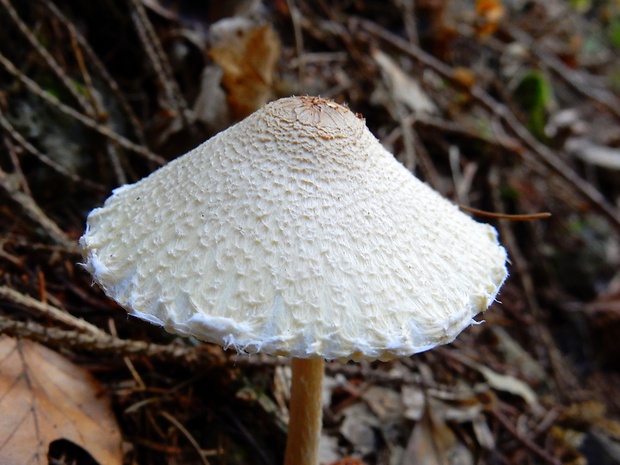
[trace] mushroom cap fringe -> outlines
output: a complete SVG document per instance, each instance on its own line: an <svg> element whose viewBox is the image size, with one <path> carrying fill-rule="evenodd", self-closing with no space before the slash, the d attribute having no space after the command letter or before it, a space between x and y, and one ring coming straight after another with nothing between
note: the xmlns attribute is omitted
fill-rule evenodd
<svg viewBox="0 0 620 465"><path fill-rule="evenodd" d="M263 352L273 355L347 360L384 359L411 355L450 342L492 303L507 274L505 249L499 245L494 227L476 222L411 174L373 137L362 118L334 102L314 97L292 97L273 102L140 181L116 189L103 207L90 212L87 229L80 241L87 269L107 294L134 315L177 334L194 337L245 353Z"/></svg>

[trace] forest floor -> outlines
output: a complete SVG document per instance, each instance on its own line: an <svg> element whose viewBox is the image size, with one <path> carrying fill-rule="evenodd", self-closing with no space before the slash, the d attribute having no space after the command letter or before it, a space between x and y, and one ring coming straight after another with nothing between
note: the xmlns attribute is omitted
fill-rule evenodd
<svg viewBox="0 0 620 465"><path fill-rule="evenodd" d="M484 315L485 323L468 328L450 345L393 362L327 363L321 458L324 464L593 464L620 464L620 4L613 0L538 0L418 1L304 0L197 2L186 0L140 0L84 2L69 0L0 1L0 413L0 462L48 464L281 464L285 441L290 372L287 361L260 355L244 356L174 335L132 318L105 296L82 267L78 245L89 211L101 205L115 187L134 182L274 99L291 95L319 95L347 105L362 116L373 133L408 169L457 204L497 214L471 213L477 220L495 225L510 258L509 277L496 302Z"/></svg>

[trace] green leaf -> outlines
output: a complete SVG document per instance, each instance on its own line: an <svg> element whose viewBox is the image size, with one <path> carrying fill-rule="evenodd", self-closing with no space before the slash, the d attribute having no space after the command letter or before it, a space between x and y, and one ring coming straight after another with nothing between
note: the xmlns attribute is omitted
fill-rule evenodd
<svg viewBox="0 0 620 465"><path fill-rule="evenodd" d="M616 48L620 48L620 17L614 17L610 22L607 28L607 34L610 41L612 45Z"/></svg>
<svg viewBox="0 0 620 465"><path fill-rule="evenodd" d="M577 12L581 14L585 13L590 10L592 4L591 0L570 0L570 6Z"/></svg>
<svg viewBox="0 0 620 465"><path fill-rule="evenodd" d="M552 93L550 84L543 73L539 71L531 71L524 75L514 92L514 96L517 102L527 117L526 125L532 134L540 140L544 140L545 136L544 131L546 120L548 106L552 100Z"/></svg>

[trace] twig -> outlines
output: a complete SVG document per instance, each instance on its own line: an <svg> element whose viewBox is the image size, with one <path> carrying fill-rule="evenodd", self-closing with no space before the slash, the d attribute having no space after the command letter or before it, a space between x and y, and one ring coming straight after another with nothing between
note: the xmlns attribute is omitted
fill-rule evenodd
<svg viewBox="0 0 620 465"><path fill-rule="evenodd" d="M69 28L69 32L72 48L80 69L85 85L86 90L96 111L97 119L101 120L101 115L105 114L101 107L99 100L94 91L94 87L87 67L75 33L75 28ZM127 177L123 169L118 152L115 145L108 139L106 142L106 152L111 163L116 176L116 180L119 185L127 184Z"/></svg>
<svg viewBox="0 0 620 465"><path fill-rule="evenodd" d="M449 144L448 151L448 159L453 182L456 200L461 207L466 206L469 202L469 198L468 194L470 189L468 183L464 182L464 177L461 168L461 155L459 147L453 144Z"/></svg>
<svg viewBox="0 0 620 465"><path fill-rule="evenodd" d="M125 435L127 434L125 431L124 439L130 442L130 443L151 449L154 451L168 455L173 455L177 456L181 455L182 451L181 447L174 446L159 442L148 440L143 438L135 437L129 437Z"/></svg>
<svg viewBox="0 0 620 465"><path fill-rule="evenodd" d="M77 246L74 241L67 237L66 235L53 220L49 218L30 196L22 192L16 187L12 181L13 177L0 169L0 188L4 189L7 194L11 198L22 208L28 217L40 226L46 232L50 239L57 244L72 250L77 250Z"/></svg>
<svg viewBox="0 0 620 465"><path fill-rule="evenodd" d="M427 182L434 188L439 191L443 191L441 178L424 145L421 141L420 132L418 129L418 124L420 121L420 115L411 114L405 120L406 127L399 126L398 131L402 133L405 129L411 132L411 139L413 143L413 149L415 156L415 160L426 182Z"/></svg>
<svg viewBox="0 0 620 465"><path fill-rule="evenodd" d="M361 52L355 44L351 36L348 32L344 24L344 18L336 14L341 12L335 10L331 4L327 4L324 0L318 0L318 4L329 19L328 21L330 32L338 36L346 48L350 56L358 63L362 64L366 63L366 54ZM313 22L307 21L301 24L310 30L316 29L316 25ZM321 23L321 26L325 26L325 23Z"/></svg>
<svg viewBox="0 0 620 465"><path fill-rule="evenodd" d="M410 172L415 172L417 161L415 149L415 135L412 127L416 117L415 112L407 111L406 107L399 99L395 97L397 90L396 88L397 84L391 76L381 67L381 75L383 83L388 92L389 105L388 109L398 123L401 129L401 133L404 149L404 165ZM374 49L371 53L376 62L380 63L378 55Z"/></svg>
<svg viewBox="0 0 620 465"><path fill-rule="evenodd" d="M143 356L162 361L174 362L190 368L199 366L203 369L212 369L224 366L228 361L222 352L214 350L206 350L199 348L190 348L173 344L167 345L152 344L141 341L119 339L105 333L101 335L64 330L53 327L45 327L36 323L16 321L0 315L0 334L6 334L13 337L21 337L28 338L54 348L78 350L98 354L104 354L118 356Z"/></svg>
<svg viewBox="0 0 620 465"><path fill-rule="evenodd" d="M10 138L5 133L2 138L4 144L7 148L11 160L13 165L13 176L16 177L21 185L21 188L26 195L32 197L32 193L29 186L20 164L19 159L17 155L17 151ZM2 121L6 121L2 116L0 112L0 118ZM7 133L10 133L10 130L7 130Z"/></svg>
<svg viewBox="0 0 620 465"><path fill-rule="evenodd" d="M274 459L270 457L258 441L256 433L252 430L249 430L239 419L239 415L228 408L224 408L224 412L230 422L232 422L237 429L238 432L247 442L260 458L260 463L271 465L276 465ZM258 462L258 460L254 460L254 462Z"/></svg>
<svg viewBox="0 0 620 465"><path fill-rule="evenodd" d="M128 356L124 356L123 359L124 362L136 383L137 387L141 390L146 390L146 384L136 369L130 358ZM117 338L118 336L114 319L110 318L108 321L108 325L110 333L113 337Z"/></svg>
<svg viewBox="0 0 620 465"><path fill-rule="evenodd" d="M504 213L490 212L471 207L464 205L459 205L459 208L464 211L482 216L498 219L504 219L514 221L529 221L546 219L552 216L550 212L544 212L529 214L508 214Z"/></svg>
<svg viewBox="0 0 620 465"><path fill-rule="evenodd" d="M620 232L620 211L611 205L600 192L589 183L585 181L547 147L536 140L511 111L504 105L498 102L479 86L475 84L466 89L475 101L494 115L498 117L523 144L529 150L542 162L554 172L570 183L572 187L578 191L582 197L588 199L601 214ZM448 65L396 35L365 19L356 18L352 24L377 37L433 70L458 87L463 88L463 84L456 79L453 69Z"/></svg>
<svg viewBox="0 0 620 465"><path fill-rule="evenodd" d="M139 0L131 0L133 11L131 15L142 44L153 67L166 96L166 100L179 115L185 127L192 128L188 118L188 105L176 82L171 66L160 42L146 13L143 3Z"/></svg>
<svg viewBox="0 0 620 465"><path fill-rule="evenodd" d="M305 71L306 59L304 51L303 31L300 22L300 18L301 14L295 4L294 0L287 0L287 4L289 11L294 33L296 55L298 66L297 65L298 77L298 83L297 90L303 89L305 78Z"/></svg>
<svg viewBox="0 0 620 465"><path fill-rule="evenodd" d="M417 45L419 44L419 38L417 24L418 17L417 19L416 11L415 0L399 0L397 3L404 8L403 15L403 21L408 39L410 43Z"/></svg>
<svg viewBox="0 0 620 465"><path fill-rule="evenodd" d="M17 257L7 252L4 248L7 241L7 237L0 237L0 257L8 261L18 268L23 268L26 260L25 257Z"/></svg>
<svg viewBox="0 0 620 465"><path fill-rule="evenodd" d="M80 48L75 34L73 33L75 29L70 29L69 34L73 51L85 85L85 89L88 93L91 104L95 111L96 118L100 120L104 112L97 97L95 96L93 83L89 72L85 62L84 57Z"/></svg>
<svg viewBox="0 0 620 465"><path fill-rule="evenodd" d="M25 236L18 234L8 232L2 235L1 237L28 251L45 251L46 253L57 254L71 254L77 257L81 257L81 252L74 242L68 247L56 244L51 244L34 241L34 238Z"/></svg>
<svg viewBox="0 0 620 465"><path fill-rule="evenodd" d="M108 334L90 323L80 318L74 316L65 311L46 303L40 301L34 298L3 285L0 285L0 299L8 300L26 308L39 316L49 317L56 321L64 324L82 332L90 334L97 337L108 336Z"/></svg>
<svg viewBox="0 0 620 465"><path fill-rule="evenodd" d="M391 372L380 370L370 370L359 364L344 364L340 362L329 362L325 365L327 373L331 375L342 374L349 378L354 377L362 378L369 383L380 383L386 385L392 385L399 386L403 384L421 384L424 382L418 374L406 369Z"/></svg>
<svg viewBox="0 0 620 465"><path fill-rule="evenodd" d="M86 126L109 138L123 147L139 154L150 160L162 165L166 163L165 159L153 153L145 147L135 144L123 136L116 133L109 128L102 125L91 118L82 114L61 102L59 99L45 91L37 84L18 70L10 60L0 53L0 62L8 72L18 79L32 92L63 113L77 120Z"/></svg>
<svg viewBox="0 0 620 465"><path fill-rule="evenodd" d="M110 89L131 123L136 136L143 146L147 145L143 130L140 122L114 78L109 73L104 65L83 36L75 27L74 25L54 4L47 0L40 0L43 5L62 23L66 26L70 33L76 40L86 54L88 59L88 63L94 67L101 76L103 81L107 84Z"/></svg>
<svg viewBox="0 0 620 465"><path fill-rule="evenodd" d="M85 179L74 173L47 155L41 152L23 137L4 115L0 108L0 126L23 148L39 159L40 161L48 166L55 171L77 183L79 183L91 188L102 191L106 189L101 185L92 181Z"/></svg>
<svg viewBox="0 0 620 465"><path fill-rule="evenodd" d="M203 464L204 465L209 465L209 461L208 461L195 438L191 434L176 418L163 410L158 413L165 418L177 428L186 438L194 448L197 452Z"/></svg>
<svg viewBox="0 0 620 465"><path fill-rule="evenodd" d="M561 461L551 456L543 449L527 437L523 436L511 423L503 414L495 409L486 409L490 414L500 422L500 423L507 431L527 448L547 463L553 465L562 465Z"/></svg>
<svg viewBox="0 0 620 465"><path fill-rule="evenodd" d="M106 152L111 163L117 181L119 185L124 185L128 183L127 177L123 169L116 145L109 140L106 146Z"/></svg>
<svg viewBox="0 0 620 465"><path fill-rule="evenodd" d="M0 1L9 14L14 23L20 31L26 38L30 44L44 60L48 66L71 94L79 104L84 111L92 115L93 111L93 107L77 91L69 76L65 72L62 68L47 50L39 42L36 38L34 33L30 29L21 19L9 0L0 0Z"/></svg>

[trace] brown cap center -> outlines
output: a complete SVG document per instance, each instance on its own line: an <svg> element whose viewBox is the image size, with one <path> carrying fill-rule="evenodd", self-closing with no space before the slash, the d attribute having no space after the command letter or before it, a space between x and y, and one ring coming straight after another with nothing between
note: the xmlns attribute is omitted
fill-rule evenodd
<svg viewBox="0 0 620 465"><path fill-rule="evenodd" d="M301 125L316 130L319 136L326 139L349 137L356 137L357 133L365 127L364 120L346 107L329 100L318 97L301 96L280 100L277 109L272 108L273 115L293 125ZM265 111L270 111L269 106Z"/></svg>

